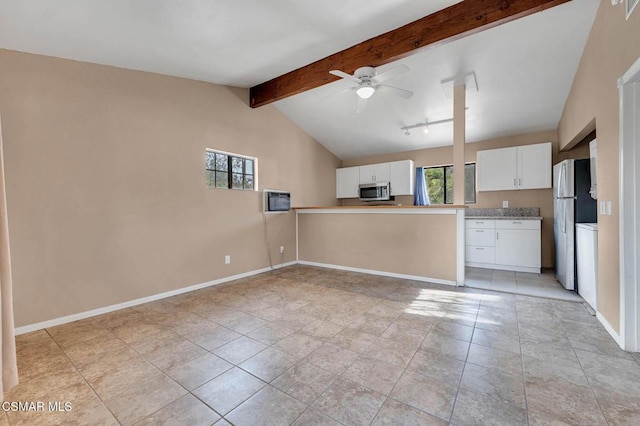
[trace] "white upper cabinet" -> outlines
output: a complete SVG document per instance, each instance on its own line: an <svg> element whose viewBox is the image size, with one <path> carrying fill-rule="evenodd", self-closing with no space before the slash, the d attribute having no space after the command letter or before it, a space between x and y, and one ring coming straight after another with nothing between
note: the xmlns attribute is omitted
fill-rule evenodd
<svg viewBox="0 0 640 426"><path fill-rule="evenodd" d="M359 167L348 167L346 168L342 168L336 169L336 198L359 198Z"/></svg>
<svg viewBox="0 0 640 426"><path fill-rule="evenodd" d="M486 191L509 190L516 189L517 183L517 148L501 148L503 149L486 150L477 152L477 175L478 180L477 185L478 191Z"/></svg>
<svg viewBox="0 0 640 426"><path fill-rule="evenodd" d="M383 163L343 168L336 169L336 198L359 198L359 185L381 182L390 182L391 192L390 196L405 195L413 195L414 191L415 169L413 160L403 160L387 163Z"/></svg>
<svg viewBox="0 0 640 426"><path fill-rule="evenodd" d="M525 189L551 188L552 184L551 175L552 168L551 149L551 143L538 144L482 151L478 151L477 156L478 191L491 191Z"/></svg>
<svg viewBox="0 0 640 426"><path fill-rule="evenodd" d="M389 179L391 192L390 196L405 195L414 195L415 170L414 163L412 160L405 160L401 161L389 162Z"/></svg>
<svg viewBox="0 0 640 426"><path fill-rule="evenodd" d="M518 189L527 189L552 188L552 154L551 143L545 143L532 145L517 147L518 155Z"/></svg>
<svg viewBox="0 0 640 426"><path fill-rule="evenodd" d="M360 166L359 180L360 184L364 184L380 182L390 182L390 174L389 163L378 163L380 164L375 164Z"/></svg>

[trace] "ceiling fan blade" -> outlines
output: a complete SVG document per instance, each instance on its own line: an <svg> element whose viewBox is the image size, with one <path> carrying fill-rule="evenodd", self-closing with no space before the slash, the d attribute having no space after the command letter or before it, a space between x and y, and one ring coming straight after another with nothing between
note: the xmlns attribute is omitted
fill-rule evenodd
<svg viewBox="0 0 640 426"><path fill-rule="evenodd" d="M375 90L384 93L391 94L405 98L410 98L413 94L413 92L407 90L394 87L385 85L378 85Z"/></svg>
<svg viewBox="0 0 640 426"><path fill-rule="evenodd" d="M368 98L362 98L358 97L357 109L356 112L359 113L363 112L366 108L368 103Z"/></svg>
<svg viewBox="0 0 640 426"><path fill-rule="evenodd" d="M405 65L400 65L389 70L382 73L378 74L372 79L375 83L379 83L387 80L401 74L408 72L409 68Z"/></svg>
<svg viewBox="0 0 640 426"><path fill-rule="evenodd" d="M353 81L360 84L361 80L360 79L344 72L339 70L333 70L329 71L329 73L335 76L345 79Z"/></svg>
<svg viewBox="0 0 640 426"><path fill-rule="evenodd" d="M322 92L317 95L317 100L322 100L330 98L335 98L335 97L347 92L352 92L356 90L357 86L350 86L343 89L335 91L329 91L329 90Z"/></svg>

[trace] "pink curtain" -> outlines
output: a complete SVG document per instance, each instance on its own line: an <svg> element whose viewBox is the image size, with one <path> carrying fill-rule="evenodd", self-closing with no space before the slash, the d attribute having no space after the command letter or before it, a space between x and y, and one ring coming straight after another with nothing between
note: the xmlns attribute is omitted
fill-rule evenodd
<svg viewBox="0 0 640 426"><path fill-rule="evenodd" d="M2 140L2 127L0 122L0 330L1 334L0 359L2 375L2 379L0 383L0 393L8 390L18 383L18 378L14 329L11 265L9 243L9 234L7 214L4 172L4 154Z"/></svg>

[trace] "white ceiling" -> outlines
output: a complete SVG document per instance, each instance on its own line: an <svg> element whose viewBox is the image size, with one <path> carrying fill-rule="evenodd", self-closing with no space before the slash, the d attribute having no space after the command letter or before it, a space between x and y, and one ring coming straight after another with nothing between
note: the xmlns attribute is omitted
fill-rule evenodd
<svg viewBox="0 0 640 426"><path fill-rule="evenodd" d="M456 3L461 0L366 0L325 0L321 2L303 2L299 0L191 0L187 2L168 0L0 0L0 48L4 48L152 72L241 87L250 87ZM418 130L404 137L399 126L451 118L453 105L443 94L440 81L472 71L476 72L479 92L468 94L467 141L476 141L499 136L556 128L598 5L598 0L575 0L548 10L401 60L412 71L384 83L414 91L414 96L408 100L375 94L364 112L357 114L355 93L340 91L351 85L342 80L278 102L276 106L313 137L342 159L388 152L395 152L451 144L452 125L433 126L427 136Z"/></svg>
<svg viewBox="0 0 640 426"><path fill-rule="evenodd" d="M410 71L384 83L415 92L409 100L380 93L371 97L364 112L356 113L357 95L351 91L342 91L353 84L343 80L276 102L277 107L313 137L342 159L385 153L398 152L452 144L453 127L451 123L430 127L428 135L418 128L405 137L400 127L427 121L435 121L453 118L453 101L445 97L441 81L475 72L479 91L467 91L466 141L472 142L510 135L553 129L557 127L598 6L598 0L575 0L550 9L412 56L398 62L408 66ZM397 65L389 64L378 69L382 72Z"/></svg>
<svg viewBox="0 0 640 426"><path fill-rule="evenodd" d="M187 0L0 0L0 48L4 48L164 74L241 87L253 86L456 3L461 0L332 0L312 1L290 0Z"/></svg>

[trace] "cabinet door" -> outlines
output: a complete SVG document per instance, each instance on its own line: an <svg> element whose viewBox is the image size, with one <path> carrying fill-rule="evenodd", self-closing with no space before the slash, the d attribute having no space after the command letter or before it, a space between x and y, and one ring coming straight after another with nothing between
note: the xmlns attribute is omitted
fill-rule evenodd
<svg viewBox="0 0 640 426"><path fill-rule="evenodd" d="M415 169L413 160L405 160L403 161L389 162L389 180L391 188L391 196L402 195L413 195L414 193Z"/></svg>
<svg viewBox="0 0 640 426"><path fill-rule="evenodd" d="M375 165L365 165L359 167L359 184L365 184L372 183L376 182L375 177Z"/></svg>
<svg viewBox="0 0 640 426"><path fill-rule="evenodd" d="M380 163L378 164L365 165L359 167L360 171L359 180L360 184L365 184L379 182L388 182L390 179L389 163Z"/></svg>
<svg viewBox="0 0 640 426"><path fill-rule="evenodd" d="M540 268L541 266L540 230L501 229L496 229L496 247L495 252L496 260L496 264L508 266L512 266Z"/></svg>
<svg viewBox="0 0 640 426"><path fill-rule="evenodd" d="M374 174L375 182L390 182L390 163L381 163L379 164L374 164Z"/></svg>
<svg viewBox="0 0 640 426"><path fill-rule="evenodd" d="M551 143L545 143L543 144L538 144L518 147L518 189L527 189L552 188L552 152Z"/></svg>
<svg viewBox="0 0 640 426"><path fill-rule="evenodd" d="M336 169L336 198L359 198L359 167L349 167L347 168L342 168Z"/></svg>
<svg viewBox="0 0 640 426"><path fill-rule="evenodd" d="M478 191L515 190L517 181L517 147L480 151L477 152L477 176L478 180L477 185Z"/></svg>

